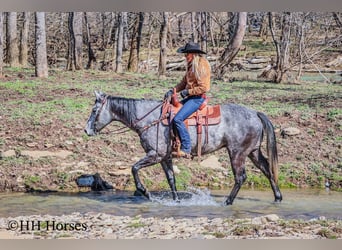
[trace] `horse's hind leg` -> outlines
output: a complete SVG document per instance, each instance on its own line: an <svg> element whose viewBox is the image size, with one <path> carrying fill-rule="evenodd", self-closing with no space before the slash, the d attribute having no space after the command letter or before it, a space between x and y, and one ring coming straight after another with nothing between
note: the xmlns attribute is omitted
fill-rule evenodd
<svg viewBox="0 0 342 250"><path fill-rule="evenodd" d="M172 157L168 157L168 159L161 162L162 167L165 173L167 180L172 192L173 200L174 200L178 201L179 199L177 192L176 186L176 182L173 169L172 161Z"/></svg>
<svg viewBox="0 0 342 250"><path fill-rule="evenodd" d="M254 151L249 154L249 157L258 169L259 168L268 179L272 188L276 202L280 202L282 199L282 195L278 186L270 170L270 168L268 160L264 157L260 149Z"/></svg>
<svg viewBox="0 0 342 250"><path fill-rule="evenodd" d="M134 178L136 189L139 192L149 199L150 199L150 195L148 191L146 189L141 182L139 177L138 172L141 168L147 167L155 164L159 162L160 162L160 158L158 161L158 157L155 151L150 151L145 157L141 159L133 165L132 170L132 174Z"/></svg>
<svg viewBox="0 0 342 250"><path fill-rule="evenodd" d="M246 156L242 154L240 154L231 157L231 161L232 169L234 175L235 183L233 188L230 193L225 202L226 205L232 205L235 198L242 185L246 179L247 178L245 170L245 162Z"/></svg>

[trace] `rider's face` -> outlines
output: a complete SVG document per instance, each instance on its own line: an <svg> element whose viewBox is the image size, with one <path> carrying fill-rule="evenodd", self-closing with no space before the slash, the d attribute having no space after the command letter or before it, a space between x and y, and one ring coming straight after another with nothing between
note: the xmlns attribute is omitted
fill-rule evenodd
<svg viewBox="0 0 342 250"><path fill-rule="evenodd" d="M186 53L185 55L187 63L190 63L193 59L193 55L194 57L193 53Z"/></svg>

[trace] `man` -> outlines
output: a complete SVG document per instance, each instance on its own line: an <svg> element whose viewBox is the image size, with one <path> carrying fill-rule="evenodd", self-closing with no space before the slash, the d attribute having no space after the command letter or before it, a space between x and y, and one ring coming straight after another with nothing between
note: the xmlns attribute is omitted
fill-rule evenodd
<svg viewBox="0 0 342 250"><path fill-rule="evenodd" d="M187 69L185 75L179 84L175 85L176 92L180 92L180 94L184 99L180 102L184 105L182 107L173 119L173 123L178 132L181 142L180 152L176 155L179 157L190 158L191 148L191 143L190 136L183 121L193 113L198 110L201 105L205 100L205 94L210 90L210 80L211 68L209 62L203 55L206 53L200 49L198 43L189 42L184 46L179 48L176 52L185 54L187 65ZM166 98L173 94L173 90L169 90L165 95Z"/></svg>

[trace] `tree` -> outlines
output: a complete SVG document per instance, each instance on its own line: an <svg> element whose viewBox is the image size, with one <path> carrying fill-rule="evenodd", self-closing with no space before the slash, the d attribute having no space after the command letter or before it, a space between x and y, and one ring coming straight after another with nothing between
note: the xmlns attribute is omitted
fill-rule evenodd
<svg viewBox="0 0 342 250"><path fill-rule="evenodd" d="M83 34L82 30L83 12L75 12L74 15L73 29L75 38L75 69L78 70L79 70L83 69L83 55L82 51L83 43Z"/></svg>
<svg viewBox="0 0 342 250"><path fill-rule="evenodd" d="M35 72L37 77L48 77L48 68L47 59L46 40L45 19L45 13L43 12L36 12L35 15L35 30L36 52L36 57Z"/></svg>
<svg viewBox="0 0 342 250"><path fill-rule="evenodd" d="M163 12L162 14L163 20L161 24L160 33L160 50L159 63L158 72L159 76L165 75L166 71L166 67L167 51L167 35L168 31L169 13L167 12Z"/></svg>
<svg viewBox="0 0 342 250"><path fill-rule="evenodd" d="M70 12L69 15L68 19L69 35L69 43L68 56L67 69L70 70L79 70L83 69L82 56L83 37L82 36L82 19L83 13L81 12Z"/></svg>
<svg viewBox="0 0 342 250"><path fill-rule="evenodd" d="M213 71L214 71L214 74L217 79L221 79L223 76L229 63L233 60L239 51L245 34L247 19L247 12L240 12L239 11L237 20L234 31L233 36L228 44L228 45L221 56L218 64Z"/></svg>
<svg viewBox="0 0 342 250"><path fill-rule="evenodd" d="M94 51L92 47L91 41L90 30L90 26L88 21L88 17L86 12L84 12L85 22L87 34L86 36L86 40L88 48L88 62L86 68L89 69L93 69L96 62L96 57Z"/></svg>
<svg viewBox="0 0 342 250"><path fill-rule="evenodd" d="M127 15L127 12L122 12L120 13L119 13L117 18L118 26L117 37L116 56L116 63L115 72L120 73L121 73L123 69L122 66L122 59L124 40L124 16Z"/></svg>
<svg viewBox="0 0 342 250"><path fill-rule="evenodd" d="M18 67L19 65L19 50L18 46L17 27L17 12L8 12L7 17L7 42L6 40L7 48L7 61L11 67Z"/></svg>
<svg viewBox="0 0 342 250"><path fill-rule="evenodd" d="M0 79L3 75L3 12L0 12Z"/></svg>
<svg viewBox="0 0 342 250"><path fill-rule="evenodd" d="M285 12L282 16L281 27L282 27L280 35L278 39L274 30L274 23L272 11L268 13L269 21L269 26L273 41L274 45L276 49L276 59L275 64L272 69L274 73L270 75L271 80L276 83L282 82L284 75L289 68L289 52L290 44L291 30L291 26L292 12Z"/></svg>
<svg viewBox="0 0 342 250"><path fill-rule="evenodd" d="M133 72L138 72L139 56L141 41L142 30L144 18L144 14L143 12L139 12L136 16L134 21L134 25L131 38L131 43L129 59L128 64L128 71Z"/></svg>
<svg viewBox="0 0 342 250"><path fill-rule="evenodd" d="M20 65L24 67L27 67L28 61L28 42L29 26L30 16L30 12L24 12L23 15L23 21L20 36L20 42L19 59Z"/></svg>

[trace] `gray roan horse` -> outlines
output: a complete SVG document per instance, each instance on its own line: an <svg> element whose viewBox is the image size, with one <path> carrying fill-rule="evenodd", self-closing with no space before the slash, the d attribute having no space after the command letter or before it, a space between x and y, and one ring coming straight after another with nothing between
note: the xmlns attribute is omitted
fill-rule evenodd
<svg viewBox="0 0 342 250"><path fill-rule="evenodd" d="M261 170L268 179L272 188L276 202L280 202L283 199L277 183L278 174L276 141L273 126L268 118L262 113L234 104L225 104L221 106L221 122L217 125L213 125L208 127L209 139L205 147L202 148L202 154L210 153L222 148L227 148L235 180L235 184L225 202L228 206L232 204L239 190L246 178L245 165L245 161L248 156L255 166ZM140 180L138 173L140 169L160 163L166 175L174 200L179 200L176 188L171 154L172 148L170 138L170 126L165 126L158 122L161 116L161 109L162 101L139 99L132 99L107 95L102 93L95 92L96 97L95 104L86 125L85 131L87 135L92 136L96 134L113 121L118 121L133 130L137 132L140 138L141 144L147 154L132 166L132 172L135 182L136 190L145 196L150 199L150 194L143 185ZM189 128L192 145L192 154L196 156L197 138L197 134L195 126ZM261 144L264 132L267 137L267 148L268 160L264 157L261 151ZM204 141L204 132L202 141Z"/></svg>

